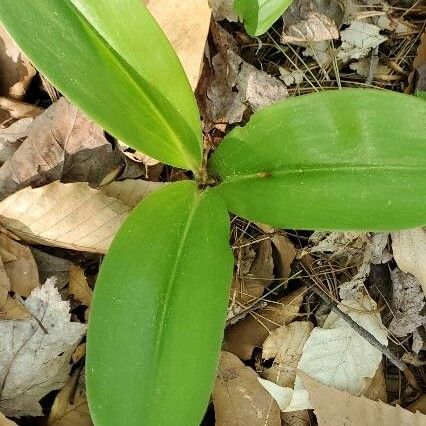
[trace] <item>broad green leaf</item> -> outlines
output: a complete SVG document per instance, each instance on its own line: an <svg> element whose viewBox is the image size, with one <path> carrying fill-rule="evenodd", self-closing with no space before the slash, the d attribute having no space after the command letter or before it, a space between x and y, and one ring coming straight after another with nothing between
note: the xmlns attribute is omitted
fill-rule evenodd
<svg viewBox="0 0 426 426"><path fill-rule="evenodd" d="M233 130L225 139L214 154L209 165L210 173L218 175L221 183L215 190L226 200L228 208L233 212L244 217L279 227L311 229L360 229L381 230L413 227L426 224L426 103L418 98L390 92L358 89L349 89L302 96L276 104L255 114L245 127Z"/></svg>
<svg viewBox="0 0 426 426"><path fill-rule="evenodd" d="M0 19L11 35L39 69L71 100L112 134L132 146L159 160L177 166L197 170L201 162L201 136L199 115L193 95L181 65L168 41L141 0L39 0L29 2L25 0L0 0Z"/></svg>
<svg viewBox="0 0 426 426"><path fill-rule="evenodd" d="M136 208L121 229L103 263L94 294L89 325L87 360L88 390L89 402L95 425L199 425L206 407L215 376L219 352L221 345L230 283L232 275L233 259L229 246L229 219L222 200L211 191L200 192L194 182L187 181L167 185L149 196Z"/></svg>
<svg viewBox="0 0 426 426"><path fill-rule="evenodd" d="M244 23L246 31L253 36L257 36L266 32L279 18L291 4L293 0L234 0L234 8Z"/></svg>

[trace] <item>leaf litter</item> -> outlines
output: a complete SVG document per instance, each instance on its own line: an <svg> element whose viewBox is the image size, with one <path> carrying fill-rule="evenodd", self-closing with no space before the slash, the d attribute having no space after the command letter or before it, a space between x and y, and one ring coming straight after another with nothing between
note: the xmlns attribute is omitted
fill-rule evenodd
<svg viewBox="0 0 426 426"><path fill-rule="evenodd" d="M223 351L213 397L216 424L278 424L311 425L315 415L319 424L342 424L342 418L357 422L354 413L367 412L372 424L424 424L424 417L398 407L421 407L422 398L413 386L395 373L379 352L312 292L311 286L321 286L337 305L408 363L419 385L423 386L424 295L422 291L425 245L423 229L386 233L306 233L295 230L277 230L234 218L232 228L236 270ZM0 364L3 376L0 411L8 416L45 415L47 424L91 424L84 388L85 329L100 255L105 253L121 222L138 202L163 183L186 176L114 140L57 93L41 75L43 86L34 87L35 70L14 45L7 52L0 46L1 85L0 113L0 224L0 279L2 284L0 326L8 330L14 323L22 332L15 340L30 336L14 358L6 351ZM214 19L206 46L210 14L206 1L198 4L199 13L174 2L166 9L160 0L148 2L177 50L201 106L207 145L213 150L229 126L246 121L252 112L286 97L325 89L366 85L400 91L421 87L422 63L418 5L409 8L383 2L297 0L268 34L252 40L244 32L228 0L209 0ZM33 360L26 352L35 339L41 349ZM303 269L301 259L312 256L313 270ZM0 424L14 424L11 420L0 419ZM343 341L350 350L339 350ZM333 351L324 352L324 346L333 346ZM31 390L27 395L22 392L23 385ZM384 294L372 292L377 286Z"/></svg>

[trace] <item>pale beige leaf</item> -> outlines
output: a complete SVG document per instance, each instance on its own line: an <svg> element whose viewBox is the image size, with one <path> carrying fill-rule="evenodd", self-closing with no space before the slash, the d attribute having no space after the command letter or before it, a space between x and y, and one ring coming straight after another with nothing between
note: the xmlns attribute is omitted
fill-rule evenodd
<svg viewBox="0 0 426 426"><path fill-rule="evenodd" d="M234 355L228 352L222 352L219 365L219 369L215 385L212 396L215 410L216 426L238 426L242 425L259 426L278 426L281 424L279 407L273 399L258 382L257 375L251 368L246 366Z"/></svg>
<svg viewBox="0 0 426 426"><path fill-rule="evenodd" d="M0 203L0 222L7 228L26 241L88 252L102 253L106 252L114 236L130 211L130 207L115 198L108 197L100 191L91 188L85 183L64 184L59 182L54 182L48 185L35 189L28 187L10 196Z"/></svg>
<svg viewBox="0 0 426 426"><path fill-rule="evenodd" d="M7 419L1 412L0 415L0 426L17 426L17 424L11 420Z"/></svg>
<svg viewBox="0 0 426 426"><path fill-rule="evenodd" d="M392 246L395 260L398 266L403 272L410 273L416 277L423 289L424 294L426 295L426 230L423 228L415 228L417 229L406 230L392 233Z"/></svg>
<svg viewBox="0 0 426 426"><path fill-rule="evenodd" d="M186 72L189 81L194 91L196 88L200 74L204 54L204 50L209 29L211 12L207 0L144 0L148 8L165 33L176 52Z"/></svg>
<svg viewBox="0 0 426 426"><path fill-rule="evenodd" d="M93 425L90 417L85 390L84 375L78 370L76 370L65 386L60 391L57 395L52 406L50 414L47 423L48 426L89 426Z"/></svg>
<svg viewBox="0 0 426 426"><path fill-rule="evenodd" d="M69 294L75 296L73 297L84 305L90 307L92 299L93 292L89 285L85 276L84 270L78 266L72 265L69 271Z"/></svg>
<svg viewBox="0 0 426 426"><path fill-rule="evenodd" d="M311 333L304 346L297 368L323 383L351 393L358 396L368 387L382 360L382 353L362 337L341 318L332 312L325 322L323 328L316 327ZM350 315L352 319L365 329L383 344L387 346L387 335L382 323L375 302L366 295L362 300L346 300L339 304L339 308ZM297 374L293 388L274 385L274 392L280 399L280 407L282 411L297 411L312 408L312 404L301 380Z"/></svg>
<svg viewBox="0 0 426 426"><path fill-rule="evenodd" d="M164 184L160 182L154 182L142 180L136 180L128 179L126 180L113 182L100 188L101 191L108 196L118 199L128 206L133 208L144 198L152 192L158 189Z"/></svg>
<svg viewBox="0 0 426 426"><path fill-rule="evenodd" d="M373 401L363 397L356 397L347 392L342 391L325 385L311 378L305 374L301 373L297 376L300 376L312 402L318 422L318 426L340 426L344 425L357 426L422 426L426 425L426 416L420 413L414 414L398 406L396 407L386 404L380 401Z"/></svg>
<svg viewBox="0 0 426 426"><path fill-rule="evenodd" d="M352 58L357 59L362 58L368 55L371 50L387 40L387 37L380 34L380 29L378 26L362 21L353 21L348 28L341 32L341 37L342 43L338 50L337 55L338 59L347 60Z"/></svg>
<svg viewBox="0 0 426 426"><path fill-rule="evenodd" d="M296 372L299 361L302 355L303 348L314 326L309 322L294 322L286 326L282 326L271 332L263 344L262 357L265 361L274 357L273 365L269 368L265 368L261 371L263 377L283 387L293 387L296 376Z"/></svg>
<svg viewBox="0 0 426 426"><path fill-rule="evenodd" d="M69 302L62 300L52 281L48 281L40 288L35 289L25 301L26 308L32 313L32 317L22 320L0 321L0 334L2 338L2 344L0 348L0 381L2 385L0 392L0 410L7 416L16 417L28 415L35 416L42 416L42 408L39 403L40 399L53 390L62 388L69 378L70 364L71 355L86 331L86 325L70 321Z"/></svg>

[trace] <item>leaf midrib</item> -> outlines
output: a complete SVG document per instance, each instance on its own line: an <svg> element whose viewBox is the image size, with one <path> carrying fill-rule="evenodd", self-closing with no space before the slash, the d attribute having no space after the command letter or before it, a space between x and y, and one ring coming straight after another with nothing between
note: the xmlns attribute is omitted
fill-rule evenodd
<svg viewBox="0 0 426 426"><path fill-rule="evenodd" d="M195 190L194 197L188 217L183 229L180 240L178 245L174 262L170 270L171 270L168 280L164 298L161 303L163 307L159 316L159 323L156 334L153 361L158 365L159 356L161 349L166 323L166 319L169 308L169 304L173 291L178 269L189 232L191 228L194 217L201 201L201 197ZM154 372L155 376L159 372L159 368L154 368Z"/></svg>
<svg viewBox="0 0 426 426"><path fill-rule="evenodd" d="M330 166L329 165L322 167L317 166L313 167L295 167L282 170L260 170L254 173L246 174L236 174L224 177L220 185L224 185L246 180L255 179L263 180L267 181L270 178L291 175L298 175L318 173L343 173L353 171L357 172L380 171L424 171L426 174L426 166L402 166L398 165L392 166L370 165L348 165ZM265 173L265 177L261 175Z"/></svg>
<svg viewBox="0 0 426 426"><path fill-rule="evenodd" d="M71 0L68 0L68 6L71 11L87 30L94 35L95 39L99 39L101 43L100 44L104 50L109 54L118 66L124 73L131 83L151 107L151 109L170 134L171 138L171 141L174 141L176 146L186 160L188 166L193 165L193 160L192 156L189 157L182 143L182 141L165 116L159 112L159 110L150 98L142 89L132 75L132 71L139 75L136 69L123 57L118 53L89 21L84 16Z"/></svg>

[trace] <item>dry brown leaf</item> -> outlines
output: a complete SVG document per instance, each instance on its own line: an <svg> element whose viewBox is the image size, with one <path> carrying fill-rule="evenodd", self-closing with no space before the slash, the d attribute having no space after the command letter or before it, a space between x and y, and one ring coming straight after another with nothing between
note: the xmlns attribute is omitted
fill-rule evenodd
<svg viewBox="0 0 426 426"><path fill-rule="evenodd" d="M16 44L2 26L0 26L0 73L1 77L0 82L0 95L4 96L8 96L15 99L22 99L25 95L28 87L32 79L37 72L28 59L20 50Z"/></svg>
<svg viewBox="0 0 426 426"><path fill-rule="evenodd" d="M282 326L272 331L263 344L262 357L265 361L274 357L273 365L269 368L262 369L262 376L271 381L283 387L293 387L296 376L297 367L302 354L303 347L309 336L313 328L312 322L300 322L296 321L286 326Z"/></svg>
<svg viewBox="0 0 426 426"><path fill-rule="evenodd" d="M281 412L281 419L282 423L280 423L284 426L312 426L312 424L310 416L308 411L306 410L300 410L302 411L288 412Z"/></svg>
<svg viewBox="0 0 426 426"><path fill-rule="evenodd" d="M69 270L69 294L75 296L73 297L84 305L90 307L92 299L93 293L92 289L90 288L85 275L84 271L80 266L72 265Z"/></svg>
<svg viewBox="0 0 426 426"><path fill-rule="evenodd" d="M235 299L241 305L246 306L254 302L261 297L265 289L271 282L273 278L273 270L274 266L272 256L272 248L270 240L263 240L258 243L256 247L252 247L256 250L256 254L247 273L240 271L238 276L236 276L233 285L233 290L231 290L231 295L235 290Z"/></svg>
<svg viewBox="0 0 426 426"><path fill-rule="evenodd" d="M291 272L291 266L296 256L296 250L292 242L284 235L279 234L275 234L271 239L273 246L276 250L278 256L274 256L274 264L276 272L276 277L283 280L287 280L290 276Z"/></svg>
<svg viewBox="0 0 426 426"><path fill-rule="evenodd" d="M27 297L39 284L39 277L36 263L32 254L31 250L27 247L15 241L4 234L0 232L0 256L3 261L4 269L7 275L10 286L7 291L13 291L17 293L21 296Z"/></svg>
<svg viewBox="0 0 426 426"><path fill-rule="evenodd" d="M426 228L416 228L414 229L395 232L391 233L392 241L392 247L395 260L398 266L403 272L410 273L415 276L422 287L424 293L426 296Z"/></svg>
<svg viewBox="0 0 426 426"><path fill-rule="evenodd" d="M376 401L380 400L384 402L388 402L387 401L386 378L384 373L384 369L382 363L377 370L375 376L371 379L370 379L368 387L363 391L362 395L369 399Z"/></svg>
<svg viewBox="0 0 426 426"><path fill-rule="evenodd" d="M426 91L426 30L424 30L422 35L420 41L413 64L413 70L409 77L410 84L407 90L411 93L419 91Z"/></svg>
<svg viewBox="0 0 426 426"><path fill-rule="evenodd" d="M0 97L0 108L8 112L11 117L17 119L28 117L36 117L43 113L44 109L31 104L16 100L5 97Z"/></svg>
<svg viewBox="0 0 426 426"><path fill-rule="evenodd" d="M416 278L410 274L405 274L397 268L391 272L391 276L393 287L393 291L392 310L393 318L389 326L390 332L399 337L403 337L413 332L422 325L426 324L426 320L422 312L425 305L424 295L421 287Z"/></svg>
<svg viewBox="0 0 426 426"><path fill-rule="evenodd" d="M213 123L236 123L241 121L244 113L249 105L253 111L256 111L285 98L288 94L286 87L281 81L262 71L244 61L240 56L230 49L223 53L219 53L213 57L212 62L215 74L207 90L206 111L210 121Z"/></svg>
<svg viewBox="0 0 426 426"><path fill-rule="evenodd" d="M204 50L209 29L211 13L207 0L144 0L148 8L166 35L176 52L184 68L189 81L193 90L196 88L200 74L203 61Z"/></svg>
<svg viewBox="0 0 426 426"><path fill-rule="evenodd" d="M316 12L310 12L306 18L286 28L281 37L281 43L288 43L315 42L336 39L339 37L339 32L335 22L322 13Z"/></svg>
<svg viewBox="0 0 426 426"><path fill-rule="evenodd" d="M420 396L420 398L415 401L408 406L407 409L408 410L411 412L416 413L417 411L423 414L426 414L426 394L424 394Z"/></svg>
<svg viewBox="0 0 426 426"><path fill-rule="evenodd" d="M129 213L130 207L118 200L107 196L100 191L90 188L87 183L79 183L65 184L58 182L54 182L48 185L35 189L28 187L10 196L0 203L0 222L7 228L26 241L52 246L97 253L105 253L118 229Z"/></svg>
<svg viewBox="0 0 426 426"><path fill-rule="evenodd" d="M112 173L115 177L124 165L123 154L107 140L102 129L90 120L64 98L52 105L40 116L34 120L28 136L9 160L4 163L0 170L0 180L2 184L0 191L0 199L5 197L27 186L41 186L56 180L61 180L65 182L87 182L93 186L99 186L106 176Z"/></svg>
<svg viewBox="0 0 426 426"><path fill-rule="evenodd" d="M260 347L270 332L282 325L288 324L298 316L306 289L302 287L277 301L243 319L237 323L230 326L225 330L224 350L228 351L233 353L243 360L247 360L251 358L254 347Z"/></svg>
<svg viewBox="0 0 426 426"><path fill-rule="evenodd" d="M47 423L48 426L89 426L93 425L91 420L85 391L84 374L80 374L81 370L76 370L65 386L60 391L57 395L52 406L50 414Z"/></svg>
<svg viewBox="0 0 426 426"><path fill-rule="evenodd" d="M72 355L72 360L73 364L77 364L80 360L84 358L86 354L86 343L81 343L75 350Z"/></svg>
<svg viewBox="0 0 426 426"><path fill-rule="evenodd" d="M58 257L52 255L44 252L38 249L32 248L32 252L38 268L40 278L40 282L45 282L49 278L55 277L55 284L59 291L68 285L69 281L69 270L72 264L71 262L65 259Z"/></svg>
<svg viewBox="0 0 426 426"><path fill-rule="evenodd" d="M212 10L212 14L217 21L220 21L225 19L231 22L238 22L238 16L234 10L234 0L209 0L209 4Z"/></svg>
<svg viewBox="0 0 426 426"><path fill-rule="evenodd" d="M0 426L16 426L18 425L14 422L8 419L1 413L0 414Z"/></svg>
<svg viewBox="0 0 426 426"><path fill-rule="evenodd" d="M373 401L364 397L357 397L345 392L324 385L312 379L304 373L298 371L298 376L302 379L305 387L308 391L310 399L313 405L319 426L340 426L344 425L357 426L422 426L426 425L426 418L423 414L419 413L414 414L401 408L388 405L380 401Z"/></svg>
<svg viewBox="0 0 426 426"><path fill-rule="evenodd" d="M281 424L280 419L280 411L278 405L259 383L257 379L257 375L250 367L246 367L236 356L228 352L222 352L219 365L219 370L212 397L215 410L216 426L240 426L244 425L257 426L278 426Z"/></svg>
<svg viewBox="0 0 426 426"><path fill-rule="evenodd" d="M29 131L33 122L33 118L29 117L20 119L8 127L0 129L0 166L12 156L14 152L18 149L24 138L28 136Z"/></svg>

